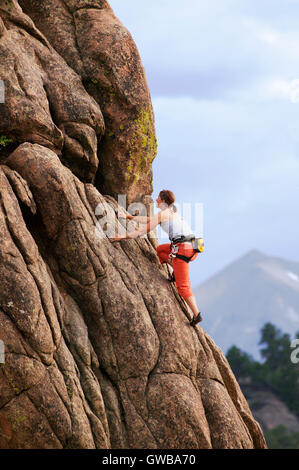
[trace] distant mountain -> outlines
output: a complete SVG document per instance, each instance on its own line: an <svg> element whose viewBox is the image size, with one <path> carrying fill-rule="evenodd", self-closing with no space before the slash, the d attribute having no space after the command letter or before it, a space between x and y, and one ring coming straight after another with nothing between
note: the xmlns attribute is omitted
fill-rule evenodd
<svg viewBox="0 0 299 470"><path fill-rule="evenodd" d="M256 359L260 359L258 343L260 336L260 330L266 322L270 322L292 336L299 330L299 263L265 255L259 251L253 250L229 265L199 286L192 289L204 318L203 327L223 350L226 354L229 347L234 344L243 350L253 355Z"/></svg>

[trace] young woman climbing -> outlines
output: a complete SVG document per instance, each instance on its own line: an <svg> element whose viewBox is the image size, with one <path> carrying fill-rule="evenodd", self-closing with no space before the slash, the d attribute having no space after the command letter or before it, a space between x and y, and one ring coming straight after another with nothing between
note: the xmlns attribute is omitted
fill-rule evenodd
<svg viewBox="0 0 299 470"><path fill-rule="evenodd" d="M202 320L201 314L198 310L197 303L190 286L189 269L189 262L196 259L198 252L194 252L191 241L190 241L193 235L189 226L178 212L176 206L174 205L175 197L172 191L168 190L161 190L156 201L156 205L161 211L151 217L143 216L132 216L126 212L126 218L145 224L145 227L126 234L124 237L116 236L112 238L112 242L130 238L135 238L151 231L159 224L164 231L168 234L171 243L162 244L157 247L157 254L161 264L166 263L170 264L173 268L173 278L179 293L189 306L193 313L193 319L189 322L193 327Z"/></svg>

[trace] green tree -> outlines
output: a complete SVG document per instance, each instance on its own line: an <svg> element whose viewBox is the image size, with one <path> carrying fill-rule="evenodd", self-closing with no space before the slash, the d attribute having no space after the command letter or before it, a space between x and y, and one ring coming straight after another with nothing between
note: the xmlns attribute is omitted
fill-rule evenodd
<svg viewBox="0 0 299 470"><path fill-rule="evenodd" d="M299 414L299 367L292 363L290 358L291 352L291 338L289 334L285 334L279 329L270 323L266 323L261 331L261 338L259 344L264 346L261 350L261 354L265 361L263 368L264 369L265 381L269 383L276 391L280 398L285 401L289 408L296 413Z"/></svg>
<svg viewBox="0 0 299 470"><path fill-rule="evenodd" d="M252 371L252 367L254 363L254 361L251 356L247 353L242 351L236 346L232 346L227 353L227 358L230 365L237 379L241 377L251 376Z"/></svg>
<svg viewBox="0 0 299 470"><path fill-rule="evenodd" d="M266 345L260 351L262 356L266 361L267 365L271 368L275 368L283 366L290 361L290 349L291 339L289 334L283 334L280 329L279 329L270 323L266 323L263 327L261 331L261 338L259 342L260 345Z"/></svg>
<svg viewBox="0 0 299 470"><path fill-rule="evenodd" d="M299 432L294 433L290 433L284 426L281 425L264 432L264 435L269 449L299 449Z"/></svg>
<svg viewBox="0 0 299 470"><path fill-rule="evenodd" d="M261 330L261 337L259 343L261 346L261 355L264 360L263 364L256 361L247 353L242 351L235 346L232 346L227 353L227 358L237 379L241 377L250 377L253 383L270 386L289 408L299 416L299 363L295 364L291 362L291 339L289 334L285 334L279 329L271 323L266 323ZM295 338L299 339L299 332L297 332Z"/></svg>

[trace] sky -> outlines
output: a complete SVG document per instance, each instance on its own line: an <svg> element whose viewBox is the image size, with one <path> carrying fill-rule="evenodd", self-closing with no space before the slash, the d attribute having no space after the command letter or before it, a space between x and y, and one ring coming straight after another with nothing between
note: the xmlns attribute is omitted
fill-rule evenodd
<svg viewBox="0 0 299 470"><path fill-rule="evenodd" d="M162 188L174 191L181 214L184 204L191 207L190 225L194 227L196 206L201 202L203 209L203 225L201 234L196 224L196 236L204 235L205 249L190 266L191 285L196 286L250 250L255 249L269 255L299 261L299 9L299 0L187 0L183 3L177 0L109 0L114 12L131 33L139 51L146 74L153 104L159 152L153 163L154 201ZM168 242L162 232L158 231L160 243Z"/></svg>

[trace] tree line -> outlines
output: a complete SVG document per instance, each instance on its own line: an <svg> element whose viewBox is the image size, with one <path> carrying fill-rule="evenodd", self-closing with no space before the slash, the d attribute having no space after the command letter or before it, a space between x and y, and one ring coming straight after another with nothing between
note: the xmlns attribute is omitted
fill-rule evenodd
<svg viewBox="0 0 299 470"><path fill-rule="evenodd" d="M261 335L259 343L262 362L257 361L249 354L234 346L229 349L226 356L231 367L237 379L243 378L250 378L252 384L269 388L282 400L293 413L299 417L299 363L292 362L291 358L291 354L295 352L291 346L292 340L289 334L283 332L274 325L270 323L266 323L261 330ZM287 429L282 426L264 432L269 448L299 448L299 433L289 433ZM294 339L299 339L299 330L295 335ZM299 353L293 356L299 357Z"/></svg>

